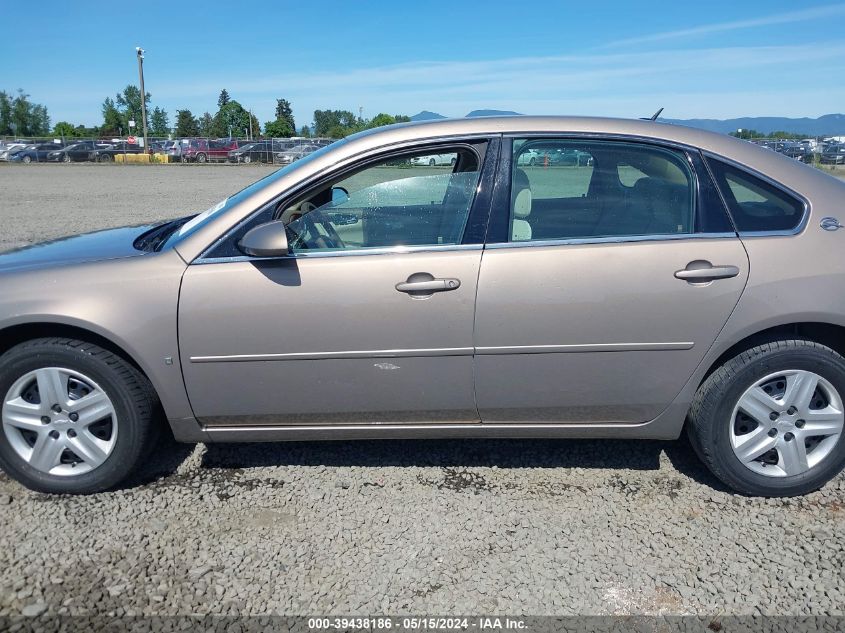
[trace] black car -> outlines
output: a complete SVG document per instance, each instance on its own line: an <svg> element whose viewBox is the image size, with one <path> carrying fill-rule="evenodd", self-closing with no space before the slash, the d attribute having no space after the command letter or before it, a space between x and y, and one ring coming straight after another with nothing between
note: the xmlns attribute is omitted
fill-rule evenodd
<svg viewBox="0 0 845 633"><path fill-rule="evenodd" d="M841 165L845 164L845 144L841 143L836 144L831 144L826 147L820 155L819 159L822 164Z"/></svg>
<svg viewBox="0 0 845 633"><path fill-rule="evenodd" d="M141 154L145 152L138 144L131 144L124 141L118 142L94 149L89 152L89 159L98 162L110 162L114 161L114 157L119 154Z"/></svg>
<svg viewBox="0 0 845 633"><path fill-rule="evenodd" d="M74 162L87 161L91 160L91 151L108 146L108 143L89 140L76 142L64 147L50 152L47 156L47 160L53 162Z"/></svg>
<svg viewBox="0 0 845 633"><path fill-rule="evenodd" d="M25 163L38 162L47 162L50 153L63 147L61 144L53 143L37 143L26 146L8 157L8 162L21 162Z"/></svg>
<svg viewBox="0 0 845 633"><path fill-rule="evenodd" d="M799 161L808 163L812 162L813 157L813 153L808 144L797 142L785 142L775 151L777 151L784 155Z"/></svg>
<svg viewBox="0 0 845 633"><path fill-rule="evenodd" d="M265 163L270 163L274 162L274 152L279 152L283 149L281 144L269 141L258 141L243 146L229 152L228 157L229 162L242 163L260 162Z"/></svg>

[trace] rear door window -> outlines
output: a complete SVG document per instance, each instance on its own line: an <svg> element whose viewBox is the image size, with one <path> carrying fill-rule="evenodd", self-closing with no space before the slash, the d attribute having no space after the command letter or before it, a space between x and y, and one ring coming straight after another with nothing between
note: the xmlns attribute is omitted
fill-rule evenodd
<svg viewBox="0 0 845 633"><path fill-rule="evenodd" d="M683 153L655 146L618 141L589 141L544 139L515 139L514 144L510 225L510 241L533 241L657 235L682 235L695 233L696 187L692 170Z"/></svg>

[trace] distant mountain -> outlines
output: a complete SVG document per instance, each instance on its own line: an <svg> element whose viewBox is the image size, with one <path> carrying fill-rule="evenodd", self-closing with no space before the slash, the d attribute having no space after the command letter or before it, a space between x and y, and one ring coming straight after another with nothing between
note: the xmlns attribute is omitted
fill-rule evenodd
<svg viewBox="0 0 845 633"><path fill-rule="evenodd" d="M483 110L474 110L470 112L465 116L468 118L474 117L491 116L519 115L520 113L512 111L481 109Z"/></svg>
<svg viewBox="0 0 845 633"><path fill-rule="evenodd" d="M446 118L446 117L440 114L424 110L417 114L410 117L411 121L421 121L441 119Z"/></svg>
<svg viewBox="0 0 845 633"><path fill-rule="evenodd" d="M775 131L783 131L810 136L822 136L845 135L845 114L830 114L815 118L757 117L747 117L724 120L710 119L692 119L686 120L664 119L660 121L724 133L734 132L739 129L755 130L764 134L768 134Z"/></svg>
<svg viewBox="0 0 845 633"><path fill-rule="evenodd" d="M828 114L817 118L757 117L746 117L723 120L715 119L673 119L659 118L661 122L687 126L722 133L734 132L739 129L755 130L766 135L775 131L782 131L809 136L845 136L845 114ZM518 115L518 112L483 109L469 112L465 117L472 117L506 115ZM420 121L447 118L440 114L428 111L423 111L411 117L411 121Z"/></svg>

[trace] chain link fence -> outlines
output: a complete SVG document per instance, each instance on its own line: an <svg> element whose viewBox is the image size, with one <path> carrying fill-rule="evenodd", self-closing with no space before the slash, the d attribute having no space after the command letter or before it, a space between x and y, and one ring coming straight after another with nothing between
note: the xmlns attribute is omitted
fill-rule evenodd
<svg viewBox="0 0 845 633"><path fill-rule="evenodd" d="M109 137L68 138L48 137L30 138L0 137L0 161L27 163L72 163L77 162L118 163L209 164L266 164L287 165L337 140L329 138L294 137L290 138L216 138L206 137L172 138L149 137L145 148L142 137L133 136Z"/></svg>

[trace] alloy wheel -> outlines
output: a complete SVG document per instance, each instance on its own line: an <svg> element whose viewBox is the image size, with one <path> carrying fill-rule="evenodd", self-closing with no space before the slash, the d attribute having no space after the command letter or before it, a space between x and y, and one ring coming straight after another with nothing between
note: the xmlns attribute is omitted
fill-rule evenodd
<svg viewBox="0 0 845 633"><path fill-rule="evenodd" d="M744 466L756 473L772 477L783 477L800 475L814 469L831 453L841 437L845 420L842 397L830 382L814 372L803 370L789 370L768 375L757 381L743 393L733 411L730 430L730 441L735 455Z"/></svg>
<svg viewBox="0 0 845 633"><path fill-rule="evenodd" d="M105 391L91 379L77 371L56 367L47 367L28 372L13 384L3 399L2 424L5 436L15 453L32 467L43 473L58 476L70 476L84 474L103 464L114 450L118 431L115 407Z"/></svg>

